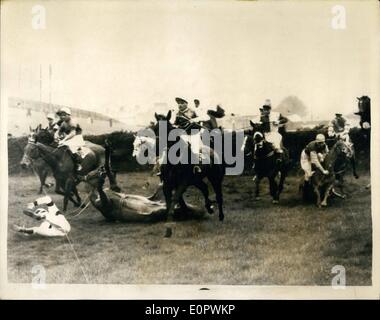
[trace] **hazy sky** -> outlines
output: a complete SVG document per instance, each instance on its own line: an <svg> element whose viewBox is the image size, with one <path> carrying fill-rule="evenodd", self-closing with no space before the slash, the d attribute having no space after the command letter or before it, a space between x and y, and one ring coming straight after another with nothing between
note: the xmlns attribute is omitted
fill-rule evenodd
<svg viewBox="0 0 380 320"><path fill-rule="evenodd" d="M255 114L266 98L270 98L275 106L287 95L296 95L320 117L330 117L335 111L350 112L356 108L356 96L373 94L378 88L378 72L373 68L378 58L379 25L377 1L371 6L365 3L345 3L347 29L335 30L331 28L332 8L336 2L268 3L225 1L159 1L152 2L120 1L15 1L3 2L2 19L2 79L7 95L39 100L39 71L41 63L43 79L42 99L48 102L49 92L48 72L50 63L53 69L52 102L103 112L107 106L110 112L120 106L125 106L125 116L134 111L136 104L151 117L154 102L166 102L175 107L174 97L181 96L190 100L198 97L204 105L220 103L229 111L241 114ZM42 4L46 9L46 30L32 29L32 6Z"/></svg>

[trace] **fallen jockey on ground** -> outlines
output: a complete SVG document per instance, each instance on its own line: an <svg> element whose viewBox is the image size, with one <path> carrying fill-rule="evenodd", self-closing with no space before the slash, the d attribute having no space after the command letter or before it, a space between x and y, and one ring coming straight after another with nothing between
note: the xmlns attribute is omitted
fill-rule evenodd
<svg viewBox="0 0 380 320"><path fill-rule="evenodd" d="M32 203L28 204L27 209L23 210L23 213L39 221L41 220L43 221L40 226L27 228L16 225L14 225L14 230L21 233L29 235L38 235L47 237L51 237L64 236L69 233L71 228L70 225L63 214L59 210L58 208L49 196L45 196L37 199Z"/></svg>

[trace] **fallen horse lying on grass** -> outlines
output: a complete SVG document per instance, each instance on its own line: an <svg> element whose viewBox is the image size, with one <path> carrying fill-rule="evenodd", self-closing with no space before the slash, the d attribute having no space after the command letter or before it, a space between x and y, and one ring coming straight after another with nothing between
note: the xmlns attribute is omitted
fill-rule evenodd
<svg viewBox="0 0 380 320"><path fill-rule="evenodd" d="M138 195L120 193L108 189L104 189L104 185L106 173L102 168L89 174L83 180L90 186L91 190L89 198L93 206L109 221L136 222L150 222L165 221L167 218L167 211L165 203L160 201L151 201L146 197ZM188 205L188 209L185 211L176 207L174 217L177 220L194 219L198 219L202 217L205 212Z"/></svg>

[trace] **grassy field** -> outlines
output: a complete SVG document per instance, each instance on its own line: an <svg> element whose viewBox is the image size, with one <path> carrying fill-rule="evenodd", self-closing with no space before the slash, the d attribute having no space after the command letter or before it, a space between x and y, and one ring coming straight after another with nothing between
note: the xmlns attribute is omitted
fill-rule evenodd
<svg viewBox="0 0 380 320"><path fill-rule="evenodd" d="M217 214L205 216L202 220L175 222L173 229L173 237L164 239L165 222L150 224L109 223L91 206L81 215L70 220L72 228L69 236L90 283L115 284L221 284L248 285L330 285L333 275L330 270L336 265L343 265L346 270L346 285L371 285L372 231L370 201L370 191L364 188L370 180L368 173L360 172L361 176L359 180L347 178L347 199L332 198L327 209L318 209L312 204L303 204L299 193L297 177L289 177L279 205L272 205L267 183L262 184L262 201L253 201L253 184L250 176L226 177L224 184L225 208L225 222L218 222ZM47 283L87 283L67 238L47 239L22 236L11 230L13 224L34 226L39 223L22 214L22 208L37 197L38 183L34 176L10 176L9 184L8 280L15 283L30 283L33 277L32 267L37 264L45 266ZM124 192L145 195L151 194L159 180L144 173L121 174L118 178ZM198 191L190 188L185 199L191 204L200 205L202 198ZM61 206L62 197L49 193ZM81 194L84 199L85 193L82 185Z"/></svg>

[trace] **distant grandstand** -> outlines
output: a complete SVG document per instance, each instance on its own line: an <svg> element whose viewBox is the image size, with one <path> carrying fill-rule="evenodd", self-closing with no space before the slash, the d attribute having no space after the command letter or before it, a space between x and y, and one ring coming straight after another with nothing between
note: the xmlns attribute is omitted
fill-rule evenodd
<svg viewBox="0 0 380 320"><path fill-rule="evenodd" d="M41 123L43 127L47 125L46 115L49 113L54 113L64 105L50 104L48 103L12 97L8 99L8 134L14 136L19 136L29 134L29 126L35 127ZM79 122L85 134L99 134L122 130L127 130L126 124L122 122L110 117L97 112L94 112L72 107L70 107L72 114Z"/></svg>

